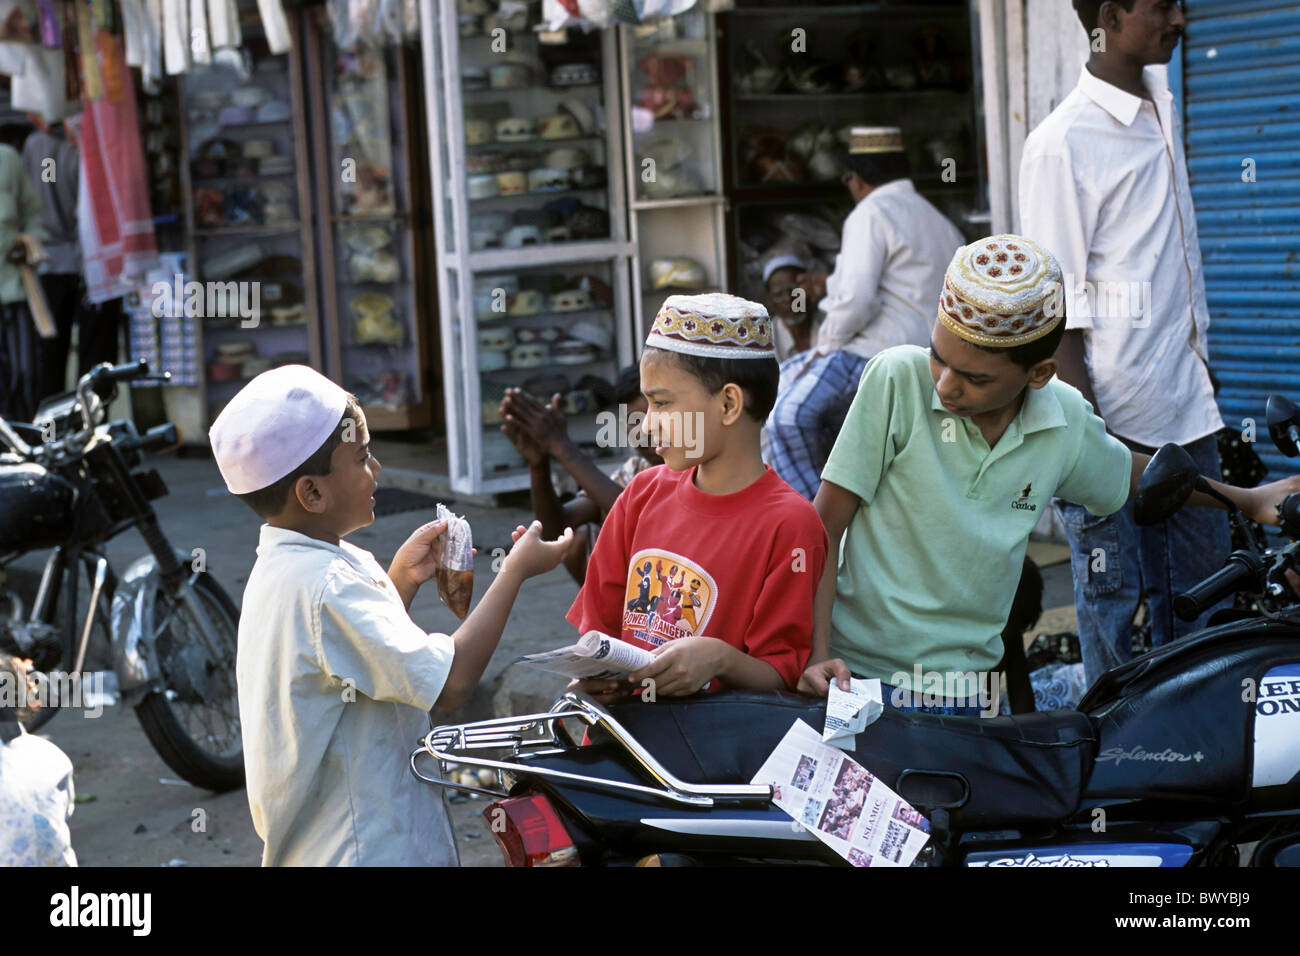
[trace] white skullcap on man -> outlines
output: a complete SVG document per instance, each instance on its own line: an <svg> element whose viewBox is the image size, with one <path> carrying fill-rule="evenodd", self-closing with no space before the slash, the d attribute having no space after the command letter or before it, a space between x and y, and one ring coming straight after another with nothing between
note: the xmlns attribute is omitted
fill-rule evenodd
<svg viewBox="0 0 1300 956"><path fill-rule="evenodd" d="M261 373L240 390L213 422L208 434L214 457L229 491L237 495L262 490L293 472L317 451L340 424L347 402L348 392L313 369L302 365L287 365Z"/></svg>
<svg viewBox="0 0 1300 956"><path fill-rule="evenodd" d="M765 284L777 270L785 268L794 268L802 272L807 272L806 262L801 258L792 254L778 254L769 258L763 266L762 275L762 280Z"/></svg>

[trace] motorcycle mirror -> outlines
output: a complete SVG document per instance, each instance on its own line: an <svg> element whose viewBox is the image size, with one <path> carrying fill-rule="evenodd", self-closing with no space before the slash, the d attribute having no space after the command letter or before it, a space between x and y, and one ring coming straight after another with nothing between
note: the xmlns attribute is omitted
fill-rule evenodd
<svg viewBox="0 0 1300 956"><path fill-rule="evenodd" d="M1145 526L1165 521L1181 508L1195 489L1200 475L1195 463L1180 445L1170 443L1161 447L1151 459L1142 473L1134 503L1135 523Z"/></svg>
<svg viewBox="0 0 1300 956"><path fill-rule="evenodd" d="M1280 395L1273 394L1268 396L1266 407L1266 416L1270 438L1281 453L1288 457L1297 457L1300 453L1300 407L1290 400Z"/></svg>

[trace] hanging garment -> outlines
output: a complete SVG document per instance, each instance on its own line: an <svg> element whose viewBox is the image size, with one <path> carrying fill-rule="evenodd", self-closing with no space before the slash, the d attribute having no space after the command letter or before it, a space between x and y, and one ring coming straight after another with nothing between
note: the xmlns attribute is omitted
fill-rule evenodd
<svg viewBox="0 0 1300 956"><path fill-rule="evenodd" d="M85 3L75 2L77 21L77 41L80 60L84 96L87 101L100 100L104 95L103 81L96 52L95 38L91 10Z"/></svg>
<svg viewBox="0 0 1300 956"><path fill-rule="evenodd" d="M162 0L163 20L163 43L166 73L170 75L174 75L188 72L192 65L188 18L188 0Z"/></svg>
<svg viewBox="0 0 1300 956"><path fill-rule="evenodd" d="M291 46L291 41L288 24L281 0L258 0L258 6L269 49L272 54L281 54L287 52Z"/></svg>
<svg viewBox="0 0 1300 956"><path fill-rule="evenodd" d="M157 263L157 251L131 73L123 68L123 97L119 103L103 100L86 103L80 128L82 155L78 216L88 302L98 303L119 297ZM121 46L114 38L111 54L121 61Z"/></svg>
<svg viewBox="0 0 1300 956"><path fill-rule="evenodd" d="M189 0L189 19L191 56L194 63L200 65L209 65L211 61L211 48L207 23L206 0Z"/></svg>
<svg viewBox="0 0 1300 956"><path fill-rule="evenodd" d="M95 39L104 85L105 96L111 103L120 103L123 95L123 81L122 74L126 67L120 52L121 48L119 42L113 34L105 30L97 30ZM120 51L115 55L111 52L115 49Z"/></svg>
<svg viewBox="0 0 1300 956"><path fill-rule="evenodd" d="M238 11L234 0L207 0L207 14L211 46L214 51L222 48L240 46L242 38Z"/></svg>
<svg viewBox="0 0 1300 956"><path fill-rule="evenodd" d="M78 28L75 4L66 0L60 0L58 9L62 27L64 67L64 97L71 102L80 102L83 92L77 46L78 42Z"/></svg>
<svg viewBox="0 0 1300 956"><path fill-rule="evenodd" d="M72 110L79 107L75 101L70 105L66 94L64 53L62 49L48 49L36 46L26 48L22 71L11 75L11 109L29 111L41 115L47 123L53 123L63 119Z"/></svg>
<svg viewBox="0 0 1300 956"><path fill-rule="evenodd" d="M147 93L156 94L161 89L161 79L164 74L163 61L163 7L162 0L144 0L142 20L144 29L145 47L144 62L141 69L143 87Z"/></svg>
<svg viewBox="0 0 1300 956"><path fill-rule="evenodd" d="M38 0L38 16L40 32L40 42L46 49L57 49L62 47L61 32L59 22L60 18L54 0Z"/></svg>
<svg viewBox="0 0 1300 956"><path fill-rule="evenodd" d="M20 75L25 69L27 45L21 43L0 41L0 74L12 76Z"/></svg>
<svg viewBox="0 0 1300 956"><path fill-rule="evenodd" d="M142 67L144 63L144 43L143 0L122 0L123 35L126 65L133 67Z"/></svg>

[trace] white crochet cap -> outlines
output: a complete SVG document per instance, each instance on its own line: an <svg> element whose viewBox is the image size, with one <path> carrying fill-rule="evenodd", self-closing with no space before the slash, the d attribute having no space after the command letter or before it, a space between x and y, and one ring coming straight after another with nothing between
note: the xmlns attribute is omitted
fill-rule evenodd
<svg viewBox="0 0 1300 956"><path fill-rule="evenodd" d="M765 284L774 272L783 268L796 268L801 272L807 271L807 267L803 259L797 256L789 254L780 254L772 257L763 265L762 280Z"/></svg>
<svg viewBox="0 0 1300 956"><path fill-rule="evenodd" d="M339 425L347 403L348 392L313 369L302 365L287 365L261 373L240 390L213 422L208 434L215 460L230 493L240 495L263 489L291 473L315 453Z"/></svg>

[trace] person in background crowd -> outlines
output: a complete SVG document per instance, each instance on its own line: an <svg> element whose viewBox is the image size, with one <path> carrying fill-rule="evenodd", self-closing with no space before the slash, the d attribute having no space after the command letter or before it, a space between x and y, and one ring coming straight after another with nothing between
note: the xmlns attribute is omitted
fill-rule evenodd
<svg viewBox="0 0 1300 956"><path fill-rule="evenodd" d="M601 525L620 493L637 474L663 460L634 433L624 437L633 453L614 471L607 475L568 435L558 394L546 406L521 389L508 389L500 408L503 431L530 466L530 503L545 536L556 537L567 527L573 527L577 541L564 558L565 568L579 585L584 582L588 560ZM640 390L640 367L633 365L623 369L612 396L617 406L625 407L631 433L649 408ZM551 475L551 460L558 461L582 489L570 502L562 503Z"/></svg>
<svg viewBox="0 0 1300 956"><path fill-rule="evenodd" d="M81 320L84 293L77 215L80 155L77 147L67 139L62 123L47 125L37 114L27 114L36 127L21 147L22 160L32 184L42 200L42 221L49 238L45 244L48 260L43 264L40 279L56 329L56 338L41 340L42 359L40 372L41 398L65 389L66 369L73 325L78 325L80 361L79 375L89 370L85 348L90 328Z"/></svg>
<svg viewBox="0 0 1300 956"><path fill-rule="evenodd" d="M799 281L814 292L804 304L809 311L817 304L823 281L826 295L819 301L824 317L805 365L780 393L767 426L769 460L777 473L806 498L812 499L818 488L818 430L827 407L854 391L868 359L882 349L901 344L925 345L933 318L933 301L942 285L944 269L963 237L945 216L917 192L911 180L900 131L897 127L858 127L853 130L843 181L857 204L844 223L840 252L830 277L808 274Z"/></svg>
<svg viewBox="0 0 1300 956"><path fill-rule="evenodd" d="M789 361L812 348L821 321L815 309L808 306L808 290L799 285L799 277L808 271L807 258L791 252L778 252L767 257L762 270L767 306L771 317L778 320L773 326L773 336L778 358L784 368Z"/></svg>
<svg viewBox="0 0 1300 956"><path fill-rule="evenodd" d="M0 417L23 422L31 421L41 396L38 335L29 309L19 266L25 260L26 251L18 235L28 234L43 242L48 238L42 223L42 203L24 168L18 150L27 136L27 127L16 124L4 124L0 129L0 250L4 251L0 263Z"/></svg>
<svg viewBox="0 0 1300 956"><path fill-rule="evenodd" d="M1146 454L1169 441L1183 446L1206 477L1220 477L1216 434L1222 426L1208 367L1207 332L1209 323L1200 250L1179 121L1163 69L1181 38L1186 21L1178 4L1160 0L1073 0L1084 31L1103 30L1105 43L1096 43L1073 91L1026 139L1018 185L1023 232L1058 256L1065 279L1067 329L1058 357L1059 375L1091 401L1109 430L1133 450ZM1184 508L1166 522L1142 529L1135 524L1131 503L1114 515L1101 518L1072 501L1059 506L1071 545L1081 649L1088 682L1131 658L1132 619L1144 594L1148 598L1154 647L1204 627L1206 618L1185 623L1174 616L1171 598L1218 570L1231 547L1226 514L1206 508Z"/></svg>

